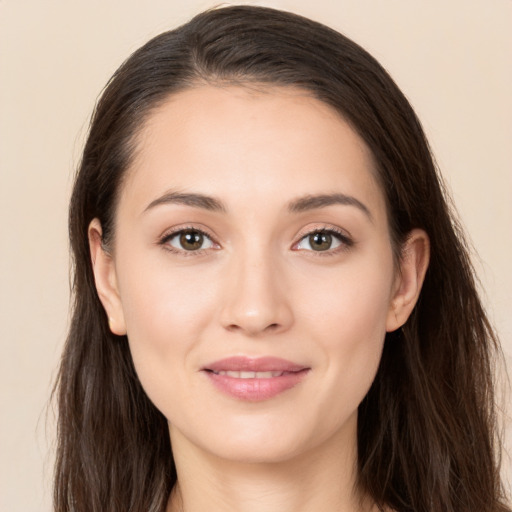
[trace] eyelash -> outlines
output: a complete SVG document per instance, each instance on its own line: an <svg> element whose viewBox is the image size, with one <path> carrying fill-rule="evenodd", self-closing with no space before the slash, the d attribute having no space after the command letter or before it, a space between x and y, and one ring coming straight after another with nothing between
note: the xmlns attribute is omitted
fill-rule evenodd
<svg viewBox="0 0 512 512"><path fill-rule="evenodd" d="M196 227L189 226L187 227L183 227L165 234L159 241L159 244L163 246L165 250L166 250L172 253L187 257L194 256L200 256L206 253L209 249L201 249L193 251L189 251L177 249L169 245L169 241L185 232L189 231L201 234L204 237L210 240L214 244L218 245L213 239L213 237L205 231Z"/></svg>
<svg viewBox="0 0 512 512"><path fill-rule="evenodd" d="M331 226L324 226L324 227L311 230L301 235L299 241L293 245L295 246L299 245L306 238L314 234L325 234L330 235L337 239L340 243L340 246L336 248L323 251L303 250L316 256L323 257L335 256L341 252L346 252L355 245L355 241L344 232Z"/></svg>
<svg viewBox="0 0 512 512"><path fill-rule="evenodd" d="M297 242L293 244L294 247L300 244L306 238L314 234L327 234L332 236L340 242L340 246L334 249L330 249L325 251L318 251L299 249L301 251L309 252L321 257L332 256L348 250L354 245L354 241L345 233L335 228L325 226L325 227L314 229L302 234ZM169 245L169 241L185 232L190 231L197 233L210 240L213 244L218 245L214 240L212 236L205 231L196 227L189 226L172 231L161 237L158 243L167 251L187 257L204 255L209 249L199 249L194 251L190 251L177 249Z"/></svg>

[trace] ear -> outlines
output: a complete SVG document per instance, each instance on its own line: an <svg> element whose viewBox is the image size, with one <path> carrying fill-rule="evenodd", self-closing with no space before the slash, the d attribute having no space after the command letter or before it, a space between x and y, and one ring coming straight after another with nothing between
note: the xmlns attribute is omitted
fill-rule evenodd
<svg viewBox="0 0 512 512"><path fill-rule="evenodd" d="M430 242L428 236L425 231L418 229L414 229L410 233L402 249L399 272L397 274L386 325L387 332L391 332L399 328L406 323L418 299L428 266L430 257Z"/></svg>
<svg viewBox="0 0 512 512"><path fill-rule="evenodd" d="M91 221L88 230L88 235L91 258L96 287L98 295L107 315L110 329L115 335L125 335L126 331L124 315L118 289L114 261L111 254L105 249L102 243L102 228L99 220L96 218Z"/></svg>

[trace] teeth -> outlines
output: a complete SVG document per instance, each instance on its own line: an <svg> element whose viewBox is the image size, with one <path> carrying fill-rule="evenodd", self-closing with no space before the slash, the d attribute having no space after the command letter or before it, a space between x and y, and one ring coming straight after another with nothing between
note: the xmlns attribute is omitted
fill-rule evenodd
<svg viewBox="0 0 512 512"><path fill-rule="evenodd" d="M279 377L285 373L281 371L267 371L263 372L241 371L220 371L218 372L213 372L219 375L226 376L234 378L247 379L256 379L254 378L262 379L275 377Z"/></svg>

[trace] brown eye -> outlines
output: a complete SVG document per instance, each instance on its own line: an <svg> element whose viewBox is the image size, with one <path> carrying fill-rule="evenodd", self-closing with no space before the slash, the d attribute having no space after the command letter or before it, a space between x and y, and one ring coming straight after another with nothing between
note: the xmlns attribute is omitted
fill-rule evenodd
<svg viewBox="0 0 512 512"><path fill-rule="evenodd" d="M350 248L354 242L347 236L332 229L323 229L321 230L313 231L303 237L294 248L297 250L334 253L337 249Z"/></svg>
<svg viewBox="0 0 512 512"><path fill-rule="evenodd" d="M198 251L202 249L209 249L214 247L214 244L210 238L205 234L198 230L192 229L188 229L179 231L167 237L162 242L169 245L177 250L189 252Z"/></svg>
<svg viewBox="0 0 512 512"><path fill-rule="evenodd" d="M195 231L183 231L180 236L180 243L183 249L192 251L200 249L203 243L204 238L201 232Z"/></svg>
<svg viewBox="0 0 512 512"><path fill-rule="evenodd" d="M330 249L332 245L332 235L328 233L324 232L317 232L309 235L309 243L312 250L317 251L325 251Z"/></svg>

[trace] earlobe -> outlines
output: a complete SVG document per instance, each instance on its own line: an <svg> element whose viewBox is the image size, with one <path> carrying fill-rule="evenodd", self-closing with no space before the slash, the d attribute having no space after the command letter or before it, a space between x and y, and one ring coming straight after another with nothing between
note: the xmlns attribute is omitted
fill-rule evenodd
<svg viewBox="0 0 512 512"><path fill-rule="evenodd" d="M123 311L117 285L114 260L111 255L104 247L102 243L102 228L99 220L96 218L91 221L88 230L88 235L90 250L90 254L97 292L106 313L110 330L117 335L126 335L126 330Z"/></svg>
<svg viewBox="0 0 512 512"><path fill-rule="evenodd" d="M397 276L388 314L386 329L390 333L404 325L412 312L419 297L429 262L430 256L430 245L429 238L425 231L418 229L413 229L409 235L402 250L400 262L400 270Z"/></svg>

